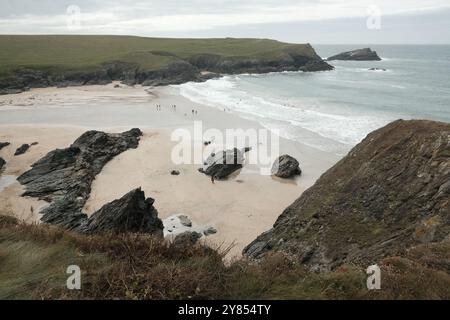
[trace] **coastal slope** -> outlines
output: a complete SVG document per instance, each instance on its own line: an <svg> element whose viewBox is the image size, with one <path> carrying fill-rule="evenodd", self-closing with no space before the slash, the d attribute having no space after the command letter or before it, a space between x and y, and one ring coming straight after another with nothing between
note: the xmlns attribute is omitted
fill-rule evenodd
<svg viewBox="0 0 450 320"><path fill-rule="evenodd" d="M321 177L312 188L307 191L281 214L272 229L261 235L243 251L246 256L258 259L270 252L283 252L296 261L317 271L332 270L346 263L354 263L367 266L378 262L387 256L402 254L415 245L438 242L449 239L450 229L450 124L428 121L406 121L398 120L370 134L343 159Z"/></svg>
<svg viewBox="0 0 450 320"><path fill-rule="evenodd" d="M105 84L115 80L132 85L139 84L155 86L159 85L178 84L190 81L203 81L224 74L281 72L279 71L322 71L334 69L330 65L323 61L309 44L292 44L266 39L237 39L233 38L217 39L184 39L150 38L123 36L18 36L2 35L0 39L0 94L15 93L38 87L62 86L96 84Z"/></svg>

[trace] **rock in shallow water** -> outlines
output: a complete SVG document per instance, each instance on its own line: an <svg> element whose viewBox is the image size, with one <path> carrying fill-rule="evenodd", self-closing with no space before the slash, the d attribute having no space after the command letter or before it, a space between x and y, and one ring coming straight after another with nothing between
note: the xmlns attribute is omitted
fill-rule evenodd
<svg viewBox="0 0 450 320"><path fill-rule="evenodd" d="M299 166L299 162L294 158L288 155L282 155L277 159L273 165L272 170L272 174L278 177L283 178L289 178L293 177L297 175L301 175L302 172Z"/></svg>

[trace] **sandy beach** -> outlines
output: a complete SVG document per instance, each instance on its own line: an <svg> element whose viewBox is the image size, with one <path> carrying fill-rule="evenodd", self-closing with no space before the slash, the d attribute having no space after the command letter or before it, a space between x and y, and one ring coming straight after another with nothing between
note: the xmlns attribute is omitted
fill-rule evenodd
<svg viewBox="0 0 450 320"><path fill-rule="evenodd" d="M338 161L338 156L320 151L297 142L280 139L280 154L288 153L298 159L303 172L302 176L295 179L283 180L260 174L258 166L249 164L226 180L212 183L210 178L198 172L201 163L173 164L172 152L177 143L171 139L174 130L185 129L192 132L194 122L201 123L204 130L214 128L223 131L227 129L263 129L259 124L209 106L196 104L180 95L175 87L145 88L140 86L130 87L115 83L105 86L98 86L36 89L16 95L0 96L0 142L9 141L11 145L1 150L0 155L7 163L0 177L0 212L13 215L27 222L39 222L40 217L39 210L47 203L31 198L21 197L24 188L14 179L30 168L33 163L55 148L65 148L84 132L92 129L110 132L121 132L134 127L140 128L144 133L138 148L124 152L108 163L94 181L90 198L85 207L85 212L91 214L107 203L122 196L134 188L142 187L147 196L156 199L155 205L162 219L178 214L189 216L195 226L213 226L218 232L203 239L214 246L226 247L233 245L228 257L232 258L240 255L243 248L259 234L269 229L283 210L312 185L321 174ZM39 142L23 155L14 156L14 152L21 144ZM205 147L201 141L193 141L194 151L203 152ZM169 173L177 169L181 174L175 177ZM224 147L216 141L217 147Z"/></svg>

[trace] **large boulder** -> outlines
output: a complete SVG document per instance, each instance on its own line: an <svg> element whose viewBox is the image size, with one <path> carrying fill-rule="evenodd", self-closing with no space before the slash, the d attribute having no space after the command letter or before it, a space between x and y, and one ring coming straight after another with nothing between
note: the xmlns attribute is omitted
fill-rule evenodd
<svg viewBox="0 0 450 320"><path fill-rule="evenodd" d="M274 163L272 169L272 174L278 177L283 178L290 178L299 175L301 175L302 172L299 166L299 162L294 158L288 155L281 155Z"/></svg>
<svg viewBox="0 0 450 320"><path fill-rule="evenodd" d="M209 156L205 162L205 168L203 168L199 171L218 180L224 179L236 171L242 168L245 159L244 154L245 152L235 148L234 149L222 151L217 153L213 153Z"/></svg>
<svg viewBox="0 0 450 320"><path fill-rule="evenodd" d="M360 49L347 52L344 52L334 56L327 58L327 61L339 60L352 61L381 61L382 59L378 56L377 52L373 51L369 48L363 48L365 49Z"/></svg>
<svg viewBox="0 0 450 320"><path fill-rule="evenodd" d="M430 121L406 121L398 120L370 134L343 159L327 172L308 190L279 216L272 229L264 233L244 249L244 254L251 258L258 259L270 252L282 252L297 262L304 264L315 270L328 270L333 269L345 263L355 263L366 267L379 261L386 256L400 255L410 248L421 243L440 242L450 238L450 124Z"/></svg>
<svg viewBox="0 0 450 320"><path fill-rule="evenodd" d="M104 206L83 223L76 231L89 234L101 232L112 232L123 233L127 232L142 233L147 233L163 237L163 223L158 217L158 211L153 207L154 199L148 198L147 200L143 191L139 188L132 191L127 194L120 199L112 201Z"/></svg>

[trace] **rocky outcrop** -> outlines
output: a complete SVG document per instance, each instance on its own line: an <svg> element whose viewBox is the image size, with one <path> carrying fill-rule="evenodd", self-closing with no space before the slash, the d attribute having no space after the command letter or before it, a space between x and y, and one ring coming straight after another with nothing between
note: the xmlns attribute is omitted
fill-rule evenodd
<svg viewBox="0 0 450 320"><path fill-rule="evenodd" d="M300 168L299 163L296 159L288 155L281 155L274 163L272 169L272 174L278 177L283 178L290 178L299 175L301 175L302 172Z"/></svg>
<svg viewBox="0 0 450 320"><path fill-rule="evenodd" d="M334 56L327 58L327 61L339 60L352 61L381 61L382 59L378 56L377 52L373 51L369 48L363 48L365 49L360 49L347 52L344 52Z"/></svg>
<svg viewBox="0 0 450 320"><path fill-rule="evenodd" d="M6 147L10 145L10 143L8 142L0 142L0 150L1 150Z"/></svg>
<svg viewBox="0 0 450 320"><path fill-rule="evenodd" d="M283 252L297 262L304 264L315 270L328 270L333 269L345 263L354 263L366 266L375 263L384 257L399 254L417 244L442 241L450 238L450 124L428 121L406 121L398 120L370 134L343 159L320 178L313 187L308 190L281 214L272 229L261 235L243 250L246 256L257 259L270 252Z"/></svg>
<svg viewBox="0 0 450 320"><path fill-rule="evenodd" d="M126 233L127 232L152 234L161 237L163 236L163 223L158 217L158 211L153 207L154 199L148 198L146 200L144 192L140 189L136 189L127 194L120 199L112 201L111 203L107 204L88 218L81 218L80 226L74 230L82 233L89 234L104 232Z"/></svg>
<svg viewBox="0 0 450 320"><path fill-rule="evenodd" d="M199 171L218 180L224 179L236 171L242 168L245 159L244 152L236 148L235 149L222 151L218 153L212 153L207 159L204 164L206 168L201 168Z"/></svg>
<svg viewBox="0 0 450 320"><path fill-rule="evenodd" d="M30 146L29 144L24 144L22 145L18 148L17 149L14 154L14 156L18 156L24 154L29 150Z"/></svg>
<svg viewBox="0 0 450 320"><path fill-rule="evenodd" d="M0 158L0 172L2 170L6 163L6 162L1 156Z"/></svg>
<svg viewBox="0 0 450 320"><path fill-rule="evenodd" d="M41 220L47 223L57 225L70 230L79 228L84 221L79 218L85 216L81 211L90 194L92 183L96 175L100 173L105 164L117 155L129 149L137 148L142 132L138 128L119 134L109 134L97 131L88 131L81 136L68 148L54 150L32 165L32 169L24 173L17 179L25 188L24 196L36 197L51 204L40 212L44 215Z"/></svg>
<svg viewBox="0 0 450 320"><path fill-rule="evenodd" d="M8 94L19 93L30 89L54 86L61 87L111 83L113 81L120 81L129 85L142 84L148 86L158 86L183 83L191 81L200 82L226 74L255 73L262 73L288 71L298 71L311 72L332 70L333 67L321 59L310 45L305 45L305 53L299 53L292 49L281 51L279 56L269 59L242 57L229 57L212 54L201 54L182 59L169 53L154 53L159 55L163 54L171 57L171 61L159 68L150 70L143 67L138 64L120 61L111 61L88 70L63 72L56 68L28 68L22 67L15 70L10 76L0 78L0 94Z"/></svg>

